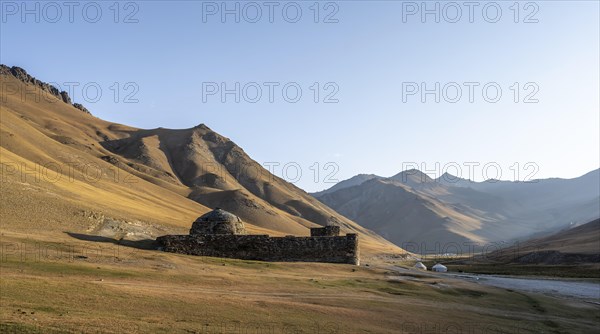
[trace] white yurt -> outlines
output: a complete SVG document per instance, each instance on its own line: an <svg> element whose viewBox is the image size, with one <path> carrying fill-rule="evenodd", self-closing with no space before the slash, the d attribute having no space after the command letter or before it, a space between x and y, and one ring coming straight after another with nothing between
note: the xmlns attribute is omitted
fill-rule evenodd
<svg viewBox="0 0 600 334"><path fill-rule="evenodd" d="M422 262L418 262L414 265L414 269L415 268L419 270L425 270L426 272L427 268Z"/></svg>
<svg viewBox="0 0 600 334"><path fill-rule="evenodd" d="M447 272L447 267L439 263L437 263L432 267L432 271L437 272Z"/></svg>

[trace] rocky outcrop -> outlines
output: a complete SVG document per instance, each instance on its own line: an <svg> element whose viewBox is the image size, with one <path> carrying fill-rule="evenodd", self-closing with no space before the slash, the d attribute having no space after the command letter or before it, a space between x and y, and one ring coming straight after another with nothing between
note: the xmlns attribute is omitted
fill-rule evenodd
<svg viewBox="0 0 600 334"><path fill-rule="evenodd" d="M61 91L60 94L62 101L68 104L72 104L72 103L71 99L66 91Z"/></svg>
<svg viewBox="0 0 600 334"><path fill-rule="evenodd" d="M74 103L73 106L74 107L88 114L91 114L88 109L83 106L83 105L78 103Z"/></svg>
<svg viewBox="0 0 600 334"><path fill-rule="evenodd" d="M102 156L101 159L114 165L117 165L119 163L119 159L113 155L105 155L107 156Z"/></svg>
<svg viewBox="0 0 600 334"><path fill-rule="evenodd" d="M30 75L22 68L16 66L10 67L0 63L0 75L10 75L27 84L32 85L46 92L67 104L71 105L76 108L86 113L91 114L84 106L78 103L73 104L70 97L66 91L61 91L54 86L48 83L43 82Z"/></svg>
<svg viewBox="0 0 600 334"><path fill-rule="evenodd" d="M68 94L64 91L62 92L52 85L41 81L30 75L23 69L17 66L9 67L0 63L0 74L7 75L11 75L23 82L29 84L33 85L37 87L46 92L47 92L61 100L65 101L63 94L68 98Z"/></svg>

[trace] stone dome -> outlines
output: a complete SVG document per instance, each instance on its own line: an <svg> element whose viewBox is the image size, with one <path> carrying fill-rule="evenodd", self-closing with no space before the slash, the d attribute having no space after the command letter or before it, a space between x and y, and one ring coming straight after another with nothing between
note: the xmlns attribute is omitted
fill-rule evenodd
<svg viewBox="0 0 600 334"><path fill-rule="evenodd" d="M205 234L228 234L233 235L246 234L244 224L238 216L216 207L215 209L201 216L195 220L190 231L190 235Z"/></svg>

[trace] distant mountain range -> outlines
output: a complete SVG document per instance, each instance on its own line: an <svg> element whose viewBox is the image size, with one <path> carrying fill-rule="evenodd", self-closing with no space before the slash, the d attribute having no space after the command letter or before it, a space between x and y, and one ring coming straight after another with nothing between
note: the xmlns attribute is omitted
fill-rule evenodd
<svg viewBox="0 0 600 334"><path fill-rule="evenodd" d="M325 190L313 193L310 193L315 197L319 197L319 196L334 192L341 189L346 188L357 185L359 185L366 181L376 178L382 178L378 176L373 174L359 174L349 179L339 182L333 186Z"/></svg>
<svg viewBox="0 0 600 334"><path fill-rule="evenodd" d="M573 179L544 179L525 182L496 181L474 182L447 174L435 179L417 170L408 170L388 178L374 175L359 175L339 183L329 189L313 194L319 200L348 218L378 233L398 245L413 249L425 242L428 249L434 250L436 242L442 246L451 242L463 243L470 242L482 244L520 239L551 233L564 228L586 223L600 216L600 168Z"/></svg>

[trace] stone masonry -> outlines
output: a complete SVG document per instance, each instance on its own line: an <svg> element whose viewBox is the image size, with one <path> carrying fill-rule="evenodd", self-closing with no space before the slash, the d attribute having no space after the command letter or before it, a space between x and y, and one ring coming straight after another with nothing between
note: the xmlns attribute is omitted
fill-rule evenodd
<svg viewBox="0 0 600 334"><path fill-rule="evenodd" d="M189 235L166 235L156 239L163 251L193 255L232 258L251 260L294 262L292 261L359 264L358 234L348 234L344 236L339 236L340 226L329 226L318 228L311 228L311 237L298 237L294 236L278 237L272 237L268 235L247 235L233 233L237 231L245 231L240 219L232 214L218 208L197 219ZM224 221L214 221L214 217Z"/></svg>

